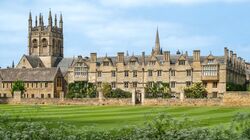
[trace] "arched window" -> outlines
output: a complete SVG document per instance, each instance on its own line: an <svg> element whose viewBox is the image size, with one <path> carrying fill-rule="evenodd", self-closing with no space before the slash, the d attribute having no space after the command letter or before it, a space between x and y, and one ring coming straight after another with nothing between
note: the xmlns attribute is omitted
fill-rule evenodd
<svg viewBox="0 0 250 140"><path fill-rule="evenodd" d="M38 46L37 41L35 38L32 42L32 46L35 48L39 47Z"/></svg>
<svg viewBox="0 0 250 140"><path fill-rule="evenodd" d="M47 47L48 43L46 39L44 37L42 40L42 47Z"/></svg>

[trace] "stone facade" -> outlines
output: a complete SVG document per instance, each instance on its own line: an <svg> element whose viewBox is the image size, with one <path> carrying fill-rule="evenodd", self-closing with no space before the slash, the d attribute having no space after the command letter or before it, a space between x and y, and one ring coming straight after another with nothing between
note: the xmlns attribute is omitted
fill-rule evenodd
<svg viewBox="0 0 250 140"><path fill-rule="evenodd" d="M97 87L101 87L102 83L106 82L111 84L112 88L120 88L124 90L132 92L137 91L143 93L146 86L152 86L152 82L165 82L170 84L171 92L172 92L178 95L182 92L184 87L189 86L196 82L202 82L211 96L216 97L218 94L226 92L226 84L231 83L243 85L246 84L246 78L247 74L245 61L232 51L229 51L226 47L224 50L224 54L220 56L215 56L211 54L204 56L200 56L200 50L194 50L192 55L188 55L188 53L181 53L178 50L175 54L170 54L170 51L163 51L160 45L160 39L158 29L156 33L155 46L152 50L151 54L146 55L143 51L141 55L124 55L124 52L118 52L116 56L110 56L98 57L96 53L91 53L89 57L65 58L63 56L63 27L62 14L60 17L59 26L57 26L57 17L54 18L54 26L52 23L52 19L51 12L49 12L48 25L44 26L42 14L39 16L39 20L35 19L35 25L33 26L31 13L28 21L29 25L28 40L28 55L23 56L16 67L18 69L52 68L56 67L60 69L64 78L64 87L63 91L67 91L66 87L70 83L78 81L85 81L93 83L97 85ZM51 87L55 87L52 84Z"/></svg>

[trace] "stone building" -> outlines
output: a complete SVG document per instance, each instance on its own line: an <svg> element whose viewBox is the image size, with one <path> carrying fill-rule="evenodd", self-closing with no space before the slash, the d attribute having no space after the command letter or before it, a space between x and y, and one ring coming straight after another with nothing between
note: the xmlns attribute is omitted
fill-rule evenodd
<svg viewBox="0 0 250 140"><path fill-rule="evenodd" d="M28 36L28 54L23 56L15 69L21 69L23 71L31 69L48 68L46 69L60 68L61 73L64 78L63 84L64 86L63 91L66 92L67 84L78 81L87 81L96 84L99 88L105 82L109 83L114 88L120 88L127 91L135 91L144 92L144 88L147 86L152 86L153 82L165 82L170 84L171 92L179 94L178 93L182 92L184 87L189 86L196 82L202 82L211 96L216 97L218 93L224 93L226 90L226 84L231 83L243 85L246 84L246 63L242 58L238 57L236 53L225 48L222 56L215 56L210 53L206 56L200 56L200 50L194 50L192 55L188 55L188 53L181 53L178 50L175 54L170 54L170 51L163 51L160 45L160 40L158 28L156 32L155 45L150 55L146 55L143 51L140 55L134 55L130 56L124 55L124 52L118 52L116 56L108 56L100 57L95 53L91 53L89 57L85 57L79 56L75 58L64 58L63 53L63 24L62 15L60 15L59 28L57 25L57 17L54 18L54 25L52 19L51 12L49 12L48 25L44 26L43 17L40 13L39 20L39 25L36 17L35 22L35 26L33 26L31 12L29 17ZM31 78L36 78L36 76Z"/></svg>
<svg viewBox="0 0 250 140"><path fill-rule="evenodd" d="M43 68L23 69L25 68L19 69L10 68L8 69L1 69L0 72L0 97L12 97L11 89L14 81L20 80L24 82L25 89L24 93L22 97L25 98L55 98L60 97L60 94L63 90L63 77L61 72L59 68L53 67L55 68Z"/></svg>

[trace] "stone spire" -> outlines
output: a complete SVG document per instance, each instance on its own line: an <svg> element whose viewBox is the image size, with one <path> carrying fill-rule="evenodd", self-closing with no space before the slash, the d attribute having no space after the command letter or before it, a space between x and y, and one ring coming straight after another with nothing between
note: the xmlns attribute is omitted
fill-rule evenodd
<svg viewBox="0 0 250 140"><path fill-rule="evenodd" d="M40 12L39 17L39 26L42 26L42 16Z"/></svg>
<svg viewBox="0 0 250 140"><path fill-rule="evenodd" d="M54 25L56 28L57 26L57 15L55 13Z"/></svg>
<svg viewBox="0 0 250 140"><path fill-rule="evenodd" d="M59 28L61 28L62 32L63 30L63 21L62 12L60 15Z"/></svg>
<svg viewBox="0 0 250 140"><path fill-rule="evenodd" d="M156 36L155 43L154 54L157 55L161 54L160 42L159 37L158 27L157 26Z"/></svg>
<svg viewBox="0 0 250 140"><path fill-rule="evenodd" d="M30 11L29 14L29 21L28 19L29 25L29 31L31 31L32 27L32 16Z"/></svg>
<svg viewBox="0 0 250 140"><path fill-rule="evenodd" d="M37 17L36 15L35 22L35 27L37 27L37 22L38 24Z"/></svg>
<svg viewBox="0 0 250 140"><path fill-rule="evenodd" d="M49 12L48 23L48 27L51 32L52 29L52 20L51 9Z"/></svg>

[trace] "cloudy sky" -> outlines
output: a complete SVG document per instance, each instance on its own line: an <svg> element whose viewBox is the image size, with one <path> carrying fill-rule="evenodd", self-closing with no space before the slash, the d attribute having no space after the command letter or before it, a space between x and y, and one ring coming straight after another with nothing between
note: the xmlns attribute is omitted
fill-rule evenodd
<svg viewBox="0 0 250 140"><path fill-rule="evenodd" d="M65 57L71 57L79 55L88 56L90 52L97 52L99 56L107 54L114 55L118 52L122 51L136 54L140 54L144 50L148 55L154 45L156 29L158 25L160 35L161 47L165 50L169 50L174 54L178 49L183 52L188 51L191 56L192 50L197 49L201 50L202 55L207 55L211 52L215 55L223 55L223 48L227 47L237 52L238 56L242 56L245 60L250 61L250 0L84 0L4 0L0 0L0 66L5 67L11 64L13 60L17 63L21 56L27 53L27 40L28 14L31 10L33 18L41 12L43 13L45 24L47 24L48 11L51 8L53 14L59 14L62 12L64 20L64 48Z"/></svg>

